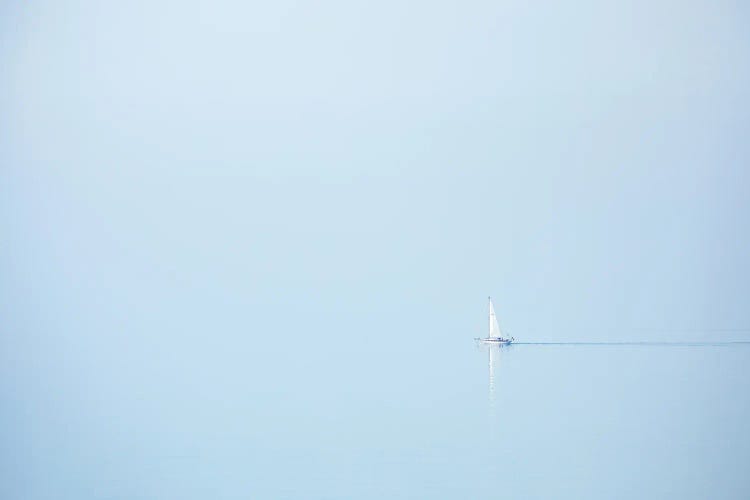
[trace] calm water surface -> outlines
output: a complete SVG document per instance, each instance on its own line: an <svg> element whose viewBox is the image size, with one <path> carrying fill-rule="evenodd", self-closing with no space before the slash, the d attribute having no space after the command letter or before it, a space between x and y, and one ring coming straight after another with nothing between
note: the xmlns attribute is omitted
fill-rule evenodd
<svg viewBox="0 0 750 500"><path fill-rule="evenodd" d="M98 355L71 367L65 357L80 345L65 345L7 371L6 399L12 407L5 418L21 431L5 438L15 453L7 462L14 479L5 485L7 498L707 498L747 498L750 488L746 465L750 462L750 394L747 390L750 345L515 345L504 348L479 346L468 336L444 344L405 336L403 344L378 343L376 339L313 346L304 342L272 341L251 350L195 335L190 349L155 340L134 345L123 336L120 343L97 344L92 336L88 348ZM23 394L10 394L13 386L31 387ZM15 345L15 358L22 361L23 345Z"/></svg>

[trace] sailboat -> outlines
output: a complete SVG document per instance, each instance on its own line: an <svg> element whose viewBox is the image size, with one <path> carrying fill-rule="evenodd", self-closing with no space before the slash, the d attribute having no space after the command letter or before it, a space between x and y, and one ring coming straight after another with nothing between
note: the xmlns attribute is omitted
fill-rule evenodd
<svg viewBox="0 0 750 500"><path fill-rule="evenodd" d="M512 343L514 339L513 337L507 338L503 337L496 317L494 307L490 296L488 297L489 307L489 330L488 337L479 339L482 343L502 344L506 345Z"/></svg>

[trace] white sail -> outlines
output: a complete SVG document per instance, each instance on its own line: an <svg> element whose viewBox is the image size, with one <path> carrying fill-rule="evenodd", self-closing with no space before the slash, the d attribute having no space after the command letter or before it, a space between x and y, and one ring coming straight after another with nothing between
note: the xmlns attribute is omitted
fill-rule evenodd
<svg viewBox="0 0 750 500"><path fill-rule="evenodd" d="M491 299L489 299L489 333L488 338L498 338L502 337L500 329L495 313L493 305Z"/></svg>

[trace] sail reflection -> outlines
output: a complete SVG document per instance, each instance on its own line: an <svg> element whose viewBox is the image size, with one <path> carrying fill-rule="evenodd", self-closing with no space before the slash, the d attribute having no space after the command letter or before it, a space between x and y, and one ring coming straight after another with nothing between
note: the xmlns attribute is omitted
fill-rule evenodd
<svg viewBox="0 0 750 500"><path fill-rule="evenodd" d="M508 350L511 346L492 344L483 344L479 344L481 349L486 349L488 358L488 396L490 427L494 433L494 426L497 416L498 395L499 388L500 358L504 355L504 351Z"/></svg>
<svg viewBox="0 0 750 500"><path fill-rule="evenodd" d="M496 376L499 367L500 353L501 346L495 345L487 345L488 355L489 391L489 401L491 416L494 417L496 402Z"/></svg>

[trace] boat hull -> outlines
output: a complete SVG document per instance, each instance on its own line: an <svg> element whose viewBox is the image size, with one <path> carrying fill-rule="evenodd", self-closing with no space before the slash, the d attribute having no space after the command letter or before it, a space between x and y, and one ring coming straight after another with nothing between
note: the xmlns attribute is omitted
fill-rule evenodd
<svg viewBox="0 0 750 500"><path fill-rule="evenodd" d="M489 337L491 338L483 338L479 339L481 342L491 344L500 344L507 345L512 343L512 340L508 339L500 338L495 338Z"/></svg>

